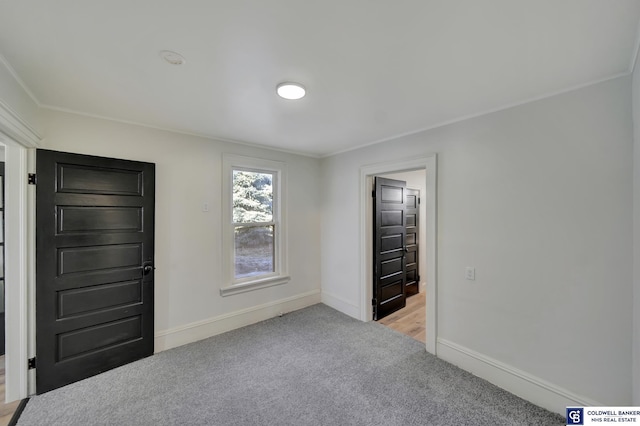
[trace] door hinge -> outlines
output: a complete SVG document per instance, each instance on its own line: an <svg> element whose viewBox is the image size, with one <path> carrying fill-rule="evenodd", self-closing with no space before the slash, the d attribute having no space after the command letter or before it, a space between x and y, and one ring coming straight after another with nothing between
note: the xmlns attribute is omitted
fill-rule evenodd
<svg viewBox="0 0 640 426"><path fill-rule="evenodd" d="M372 197L375 198L376 196L376 192L374 189L372 192Z"/></svg>
<svg viewBox="0 0 640 426"><path fill-rule="evenodd" d="M419 283L420 281L420 275L417 275L416 281Z"/></svg>
<svg viewBox="0 0 640 426"><path fill-rule="evenodd" d="M28 184L31 185L36 185L37 181L37 177L35 173L29 173L28 176Z"/></svg>
<svg viewBox="0 0 640 426"><path fill-rule="evenodd" d="M36 367L36 358L34 357L28 359L28 368L29 370L37 368Z"/></svg>
<svg viewBox="0 0 640 426"><path fill-rule="evenodd" d="M418 202L419 206L421 202L421 198L419 197L418 197Z"/></svg>
<svg viewBox="0 0 640 426"><path fill-rule="evenodd" d="M377 304L377 300L378 299L374 298L372 300L372 306L376 306Z"/></svg>

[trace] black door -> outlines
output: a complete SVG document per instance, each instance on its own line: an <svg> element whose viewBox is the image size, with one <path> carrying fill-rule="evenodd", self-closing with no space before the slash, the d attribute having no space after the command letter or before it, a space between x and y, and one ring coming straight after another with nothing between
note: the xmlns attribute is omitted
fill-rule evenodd
<svg viewBox="0 0 640 426"><path fill-rule="evenodd" d="M419 256L419 213L420 191L416 189L407 188L406 191L406 281L405 292L407 297L419 293L419 282L420 280L418 262Z"/></svg>
<svg viewBox="0 0 640 426"><path fill-rule="evenodd" d="M374 202L374 290L373 294L374 320L378 320L406 305L405 287L406 281L406 261L405 257L406 243L406 205L405 201L406 191L406 182L402 181L376 177L375 181Z"/></svg>
<svg viewBox="0 0 640 426"><path fill-rule="evenodd" d="M153 354L153 307L154 214L155 164L41 150L37 150L36 225L36 393L45 392Z"/></svg>

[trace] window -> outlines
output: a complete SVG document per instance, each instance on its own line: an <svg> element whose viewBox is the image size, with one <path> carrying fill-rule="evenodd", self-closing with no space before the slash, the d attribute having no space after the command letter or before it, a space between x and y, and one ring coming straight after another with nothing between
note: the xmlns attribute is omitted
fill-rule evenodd
<svg viewBox="0 0 640 426"><path fill-rule="evenodd" d="M223 239L223 248L227 281L227 286L220 289L223 296L285 283L289 280L286 269L284 206L285 168L283 163L225 154L223 161L224 171L223 186L225 235Z"/></svg>
<svg viewBox="0 0 640 426"><path fill-rule="evenodd" d="M276 229L273 212L273 193L274 173L238 169L234 168L232 188L234 239L234 275L236 280L268 274L275 272L275 265L274 240Z"/></svg>

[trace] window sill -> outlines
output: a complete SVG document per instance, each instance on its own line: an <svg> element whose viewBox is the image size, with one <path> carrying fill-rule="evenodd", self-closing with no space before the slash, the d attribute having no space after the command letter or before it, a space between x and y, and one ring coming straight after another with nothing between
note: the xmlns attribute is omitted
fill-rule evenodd
<svg viewBox="0 0 640 426"><path fill-rule="evenodd" d="M247 292L260 289L284 284L290 281L290 276L279 276L277 277L272 277L253 281L229 286L227 287L220 288L220 292L221 296L228 296Z"/></svg>

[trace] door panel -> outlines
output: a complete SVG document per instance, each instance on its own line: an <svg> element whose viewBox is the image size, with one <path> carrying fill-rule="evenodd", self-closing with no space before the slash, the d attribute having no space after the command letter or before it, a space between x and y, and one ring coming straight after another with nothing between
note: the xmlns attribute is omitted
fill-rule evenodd
<svg viewBox="0 0 640 426"><path fill-rule="evenodd" d="M58 206L58 234L106 231L127 231L131 232L142 231L142 209L138 207L80 207Z"/></svg>
<svg viewBox="0 0 640 426"><path fill-rule="evenodd" d="M398 257L392 259L386 260L381 262L380 273L380 280L384 282L388 280L389 278L393 278L403 274L403 270L404 262L402 257Z"/></svg>
<svg viewBox="0 0 640 426"><path fill-rule="evenodd" d="M142 323L140 315L125 319L114 321L64 333L58 335L57 340L57 359L61 362L74 357L83 356L104 350L126 342L135 341L142 338Z"/></svg>
<svg viewBox="0 0 640 426"><path fill-rule="evenodd" d="M375 181L374 202L374 292L374 319L378 320L406 305L405 291L406 277L405 255L406 243L406 216L405 211L406 183L402 181L376 177Z"/></svg>
<svg viewBox="0 0 640 426"><path fill-rule="evenodd" d="M419 270L418 266L419 252L419 210L420 190L408 188L406 190L406 257L406 272L407 276L405 289L407 297L419 293Z"/></svg>
<svg viewBox="0 0 640 426"><path fill-rule="evenodd" d="M142 180L141 171L135 170L122 170L103 168L96 166L90 167L74 164L57 164L57 172L56 179L59 193L72 193L122 195L142 195Z"/></svg>
<svg viewBox="0 0 640 426"><path fill-rule="evenodd" d="M58 306L60 318L67 318L82 314L117 307L132 306L142 303L142 280L133 281L111 284L96 285L79 289L65 290L58 291Z"/></svg>
<svg viewBox="0 0 640 426"><path fill-rule="evenodd" d="M150 355L153 351L153 285L155 168L154 164L64 153L37 149L36 223L36 355L37 359L36 380L37 394L48 391Z"/></svg>

